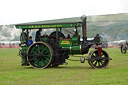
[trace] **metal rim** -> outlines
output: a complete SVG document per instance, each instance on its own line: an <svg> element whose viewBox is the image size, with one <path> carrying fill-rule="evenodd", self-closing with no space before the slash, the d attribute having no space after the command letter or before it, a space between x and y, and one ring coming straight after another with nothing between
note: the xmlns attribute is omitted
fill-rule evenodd
<svg viewBox="0 0 128 85"><path fill-rule="evenodd" d="M51 46L48 44L44 42L37 42L33 44L29 47L27 54L30 55L35 55L33 56L27 56L27 60L31 66L33 66L35 68L44 68L48 67L51 63L53 54L53 50Z"/></svg>
<svg viewBox="0 0 128 85"><path fill-rule="evenodd" d="M127 49L128 48L124 45L121 45L121 53L125 54Z"/></svg>
<svg viewBox="0 0 128 85"><path fill-rule="evenodd" d="M93 68L103 68L107 66L109 62L109 55L107 54L108 53L103 50L102 51L101 58L108 58L106 59L97 60L94 58L98 58L98 50L97 49L95 50L90 52L89 57L88 55L89 60L88 61L89 65Z"/></svg>
<svg viewBox="0 0 128 85"><path fill-rule="evenodd" d="M88 59L90 58L90 54L95 50L90 51L90 53L88 55ZM88 64L92 67L90 62L88 61Z"/></svg>

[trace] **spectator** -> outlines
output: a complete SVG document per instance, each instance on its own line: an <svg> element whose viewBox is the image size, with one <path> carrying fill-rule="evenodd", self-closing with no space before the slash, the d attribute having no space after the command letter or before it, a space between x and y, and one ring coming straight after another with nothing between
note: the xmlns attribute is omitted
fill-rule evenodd
<svg viewBox="0 0 128 85"><path fill-rule="evenodd" d="M33 45L32 37L33 36L29 36L28 45L29 47L32 43Z"/></svg>

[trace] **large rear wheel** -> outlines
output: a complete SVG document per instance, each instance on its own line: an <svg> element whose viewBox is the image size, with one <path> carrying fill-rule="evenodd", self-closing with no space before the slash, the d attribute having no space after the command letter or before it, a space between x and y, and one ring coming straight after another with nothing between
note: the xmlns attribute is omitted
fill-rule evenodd
<svg viewBox="0 0 128 85"><path fill-rule="evenodd" d="M44 68L48 67L51 63L52 61L53 51L52 47L48 44L44 42L39 42L32 44L29 48L27 54L28 52L27 60L31 66L33 66L35 68Z"/></svg>
<svg viewBox="0 0 128 85"><path fill-rule="evenodd" d="M109 55L103 50L102 49L101 57L98 56L98 50L97 49L95 50L90 52L88 57L88 61L89 65L93 68L103 68L107 66L109 62Z"/></svg>

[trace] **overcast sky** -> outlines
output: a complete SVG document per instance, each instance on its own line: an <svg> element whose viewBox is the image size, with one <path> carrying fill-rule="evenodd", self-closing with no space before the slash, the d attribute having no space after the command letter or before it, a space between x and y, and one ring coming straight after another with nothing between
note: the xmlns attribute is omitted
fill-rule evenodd
<svg viewBox="0 0 128 85"><path fill-rule="evenodd" d="M86 16L91 15L96 15L109 14L124 13L128 13L128 0L0 0L0 25L14 24L19 23L29 22L38 21L53 19L64 18L73 17L82 16L84 13Z"/></svg>

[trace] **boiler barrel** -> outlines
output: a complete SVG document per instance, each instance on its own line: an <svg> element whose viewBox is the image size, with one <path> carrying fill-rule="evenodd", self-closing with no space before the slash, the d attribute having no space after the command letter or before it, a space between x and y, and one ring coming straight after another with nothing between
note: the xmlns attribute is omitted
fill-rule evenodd
<svg viewBox="0 0 128 85"><path fill-rule="evenodd" d="M70 54L82 54L82 52L81 45L77 46L73 46L69 47L62 47L64 48L68 48L69 49L68 52Z"/></svg>

